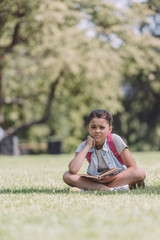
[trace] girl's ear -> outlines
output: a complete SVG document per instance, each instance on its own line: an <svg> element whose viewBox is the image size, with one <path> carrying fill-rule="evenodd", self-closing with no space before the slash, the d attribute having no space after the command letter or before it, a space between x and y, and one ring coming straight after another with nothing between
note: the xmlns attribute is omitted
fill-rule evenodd
<svg viewBox="0 0 160 240"><path fill-rule="evenodd" d="M112 126L109 127L109 131L111 134L112 130Z"/></svg>

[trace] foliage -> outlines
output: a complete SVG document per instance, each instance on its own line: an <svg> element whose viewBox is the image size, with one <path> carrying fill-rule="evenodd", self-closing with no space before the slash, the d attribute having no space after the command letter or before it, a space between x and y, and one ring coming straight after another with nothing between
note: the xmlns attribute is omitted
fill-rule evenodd
<svg viewBox="0 0 160 240"><path fill-rule="evenodd" d="M155 14L158 8L158 1L149 1L145 3L131 4L123 9L119 9L111 1L78 1L74 0L62 1L51 1L45 0L27 1L8 0L0 2L1 9L0 16L0 28L2 35L0 42L0 55L1 59L0 72L0 124L6 131L6 135L17 134L22 139L41 141L46 141L51 137L55 136L63 141L65 151L72 151L86 136L86 131L84 127L86 123L86 117L93 108L104 108L112 112L115 117L115 131L123 136L137 149L141 149L151 141L157 150L159 146L159 89L159 38L155 37L146 30L147 22L147 16Z"/></svg>
<svg viewBox="0 0 160 240"><path fill-rule="evenodd" d="M102 107L112 109L113 114L122 108L119 101L121 93L119 86L120 76L117 74L121 66L120 59L115 51L112 51L106 43L102 48L99 39L91 39L86 36L85 32L77 27L80 22L81 12L74 8L74 1L69 1L66 3L59 1L52 3L39 0L36 5L29 1L27 7L23 1L20 3L14 2L10 5L10 1L3 6L5 9L10 6L11 16L15 20L11 22L7 14L5 22L8 26L2 24L5 33L2 39L2 45L13 41L14 34L11 33L16 30L17 23L21 26L16 38L19 38L9 53L6 47L2 55L5 57L5 67L3 70L3 106L3 116L6 118L2 125L5 129L9 128L6 132L12 134L22 130L19 134L22 137L27 137L29 133L22 131L33 125L44 123L49 120L48 128L55 134L61 135L61 138L67 138L73 134L74 138L81 138L81 131L76 132L75 127L78 121L78 127L82 128L84 124L83 120L78 120L84 117L93 108ZM53 97L49 98L51 87L55 82ZM68 127L62 131L56 131L64 126L64 121ZM21 10L23 16L19 21L19 17ZM114 72L108 72L114 67ZM114 87L114 92L109 90ZM109 61L112 55L113 61ZM50 105L53 101L53 107Z"/></svg>
<svg viewBox="0 0 160 240"><path fill-rule="evenodd" d="M118 130L123 134L127 141L129 145L133 148L139 150L147 150L151 149L154 150L159 149L160 133L160 127L159 122L160 118L159 113L160 108L159 104L160 100L160 83L159 52L160 48L159 47L160 39L156 38L147 31L143 32L143 26L142 28L142 32L140 32L135 36L132 34L129 35L125 34L126 43L123 47L124 54L121 56L125 58L124 73L123 75L124 79L123 83L124 93L124 97L122 101L124 107L124 111L119 114L118 118L120 119L121 125ZM141 19L139 16L139 24L144 25L144 20L148 21L143 15L144 10L144 6L140 8L139 5L133 6L135 15L131 15L130 19L135 18L136 15L143 17ZM148 11L148 15L155 12L151 12L146 9Z"/></svg>

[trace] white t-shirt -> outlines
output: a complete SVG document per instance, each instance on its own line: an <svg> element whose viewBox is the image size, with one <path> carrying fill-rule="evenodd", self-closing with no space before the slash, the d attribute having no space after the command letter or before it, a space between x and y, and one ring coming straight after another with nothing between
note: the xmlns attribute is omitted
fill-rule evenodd
<svg viewBox="0 0 160 240"><path fill-rule="evenodd" d="M108 169L109 169L109 168L104 159L101 153L101 150L97 150L96 148L96 152L98 160L98 172L99 174Z"/></svg>

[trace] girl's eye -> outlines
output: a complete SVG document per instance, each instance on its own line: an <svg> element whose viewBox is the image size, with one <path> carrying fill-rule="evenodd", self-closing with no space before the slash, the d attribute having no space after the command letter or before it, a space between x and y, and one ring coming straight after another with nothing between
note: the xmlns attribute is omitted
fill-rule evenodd
<svg viewBox="0 0 160 240"><path fill-rule="evenodd" d="M95 127L93 126L91 126L91 129L95 129Z"/></svg>
<svg viewBox="0 0 160 240"><path fill-rule="evenodd" d="M101 130L105 129L103 128L105 127L100 127Z"/></svg>

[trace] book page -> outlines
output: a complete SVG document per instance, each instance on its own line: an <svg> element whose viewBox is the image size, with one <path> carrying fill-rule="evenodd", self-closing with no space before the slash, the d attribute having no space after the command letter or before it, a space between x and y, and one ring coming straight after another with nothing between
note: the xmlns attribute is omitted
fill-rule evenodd
<svg viewBox="0 0 160 240"><path fill-rule="evenodd" d="M120 170L120 168L111 168L113 169L109 169L103 172L99 175L94 175L84 174L80 174L80 176L81 176L93 179L100 179L105 176L109 175Z"/></svg>

